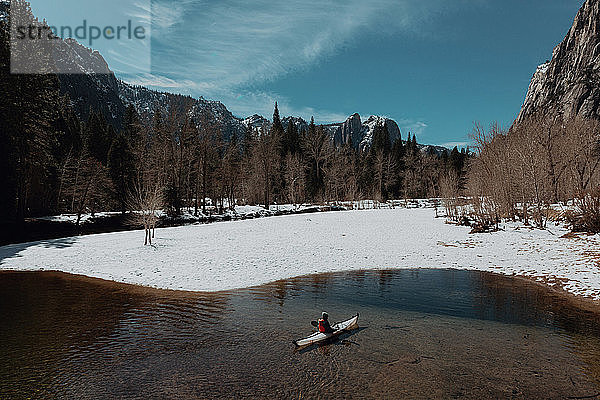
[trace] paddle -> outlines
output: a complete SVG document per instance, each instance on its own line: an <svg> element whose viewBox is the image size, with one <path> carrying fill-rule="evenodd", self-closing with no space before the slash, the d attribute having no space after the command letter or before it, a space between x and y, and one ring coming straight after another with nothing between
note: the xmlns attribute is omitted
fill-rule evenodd
<svg viewBox="0 0 600 400"><path fill-rule="evenodd" d="M318 327L318 322L314 320L312 322L311 320L311 325L314 327Z"/></svg>

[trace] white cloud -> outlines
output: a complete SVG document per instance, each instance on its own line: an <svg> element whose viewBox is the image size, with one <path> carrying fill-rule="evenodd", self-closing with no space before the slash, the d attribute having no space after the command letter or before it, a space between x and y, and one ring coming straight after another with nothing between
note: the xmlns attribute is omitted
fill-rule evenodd
<svg viewBox="0 0 600 400"><path fill-rule="evenodd" d="M213 92L219 89L215 85L201 83L186 79L178 80L162 75L152 74L137 74L135 75L122 77L123 80L131 84L144 86L156 89L177 89L180 94L190 94L197 91L208 91Z"/></svg>
<svg viewBox="0 0 600 400"><path fill-rule="evenodd" d="M153 28L153 74L135 77L124 77L125 80L157 89L178 92L222 101L234 114L242 117L256 113L268 116L272 115L273 105L277 99L282 115L295 115L308 119L314 115L316 121L323 123L344 121L350 114L361 110L317 110L305 105L292 106L293 101L278 94L256 89L265 83L325 61L341 49L350 46L364 34L384 36L392 34L419 35L425 31L436 14L463 1L449 3L445 0L334 0L325 2L321 0L289 0L278 2L270 0L226 0L214 1L192 0L152 0ZM404 136L408 131L420 135L428 128L425 122L412 119L396 119Z"/></svg>
<svg viewBox="0 0 600 400"><path fill-rule="evenodd" d="M455 141L451 142L448 142L441 144L441 146L446 147L450 149L454 148L455 146L459 148L459 149L462 148L473 145L473 143L468 141Z"/></svg>
<svg viewBox="0 0 600 400"><path fill-rule="evenodd" d="M405 138L408 133L415 134L419 137L423 134L428 126L426 123L420 120L401 118L396 121L402 133Z"/></svg>
<svg viewBox="0 0 600 400"><path fill-rule="evenodd" d="M369 0L324 1L318 0L288 0L280 2L269 0L224 0L211 2L196 0L173 1L169 0L154 0L152 4L153 26L153 74L167 76L174 81L194 82L201 87L214 88L212 92L202 92L205 97L217 98L218 91L250 91L252 87L298 70L310 67L326 59L344 46L350 46L361 35L368 33L383 35L398 32L415 32L422 29L423 22L438 5L444 5L444 0ZM237 113L236 103L228 104Z"/></svg>
<svg viewBox="0 0 600 400"><path fill-rule="evenodd" d="M194 81L213 82L218 81L220 86L233 87L262 82L311 65L332 54L343 45L349 45L360 34L367 32L389 32L410 29L430 7L414 0L355 0L324 2L320 0L288 0L284 2L274 2L270 0L227 0L211 3L202 3L195 1L174 2L163 0L155 0L153 4L153 24L156 56L153 62L157 73L177 76L181 78L193 76Z"/></svg>

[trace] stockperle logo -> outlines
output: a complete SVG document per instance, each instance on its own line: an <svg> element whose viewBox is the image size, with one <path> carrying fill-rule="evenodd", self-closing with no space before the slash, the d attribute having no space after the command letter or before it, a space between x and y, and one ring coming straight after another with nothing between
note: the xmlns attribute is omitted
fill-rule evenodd
<svg viewBox="0 0 600 400"><path fill-rule="evenodd" d="M114 71L125 71L129 73L151 73L151 42L152 10L150 0L105 0L101 2L86 0L31 0L31 8L22 0L11 0L10 8L11 73L23 74L66 73L105 74ZM99 55L106 61L101 63Z"/></svg>

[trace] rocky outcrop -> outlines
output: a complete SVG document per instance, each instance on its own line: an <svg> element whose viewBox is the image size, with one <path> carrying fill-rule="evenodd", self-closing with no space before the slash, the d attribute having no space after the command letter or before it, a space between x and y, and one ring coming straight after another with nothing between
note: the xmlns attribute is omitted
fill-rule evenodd
<svg viewBox="0 0 600 400"><path fill-rule="evenodd" d="M362 124L360 115L356 113L352 115L343 123L341 125L336 133L335 138L336 142L342 144L352 144L356 146L362 139Z"/></svg>
<svg viewBox="0 0 600 400"><path fill-rule="evenodd" d="M282 118L282 124L285 130L286 129L288 125L291 121L295 126L296 130L299 132L306 132L308 129L308 123L304 119L300 117L289 116L287 117Z"/></svg>
<svg viewBox="0 0 600 400"><path fill-rule="evenodd" d="M325 125L324 127L336 144L341 145L350 144L354 147L362 150L366 149L371 145L373 132L375 127L378 123L382 125L386 128L392 143L396 141L401 136L399 127L396 122L388 118L380 116L371 116L363 122L359 114L355 113L342 123Z"/></svg>
<svg viewBox="0 0 600 400"><path fill-rule="evenodd" d="M58 74L61 92L69 95L70 99L75 111L85 122L88 118L91 109L101 112L105 118L117 131L121 128L125 107L119 96L119 88L118 81L99 52L91 50L72 39L56 40L54 56L57 68L64 73Z"/></svg>
<svg viewBox="0 0 600 400"><path fill-rule="evenodd" d="M400 138L400 130L396 122L388 118L379 116L370 116L367 120L363 122L362 126L361 139L358 143L358 147L362 150L367 149L371 145L373 138L373 133L375 129L378 124L384 126L386 129L390 138L391 143L393 143Z"/></svg>
<svg viewBox="0 0 600 400"><path fill-rule="evenodd" d="M538 112L562 115L567 118L575 116L581 116L587 118L600 118L600 0L587 0L580 9L571 28L562 43L554 49L552 59L548 62L538 67L531 81L523 106L517 119L517 123L521 122L527 117Z"/></svg>

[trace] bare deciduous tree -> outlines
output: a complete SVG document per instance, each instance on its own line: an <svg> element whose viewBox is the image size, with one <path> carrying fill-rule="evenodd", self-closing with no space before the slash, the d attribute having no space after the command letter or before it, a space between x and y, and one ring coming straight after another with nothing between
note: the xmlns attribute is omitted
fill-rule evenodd
<svg viewBox="0 0 600 400"><path fill-rule="evenodd" d="M273 181L278 173L277 168L280 164L279 162L280 148L281 144L279 135L263 126L262 132L253 147L252 162L254 172L256 180L261 188L264 205L266 209L269 209L272 197L273 187Z"/></svg>
<svg viewBox="0 0 600 400"><path fill-rule="evenodd" d="M145 235L144 240L144 245L151 244L154 237L155 229L158 219L160 210L164 203L162 188L156 183L142 183L137 181L130 192L128 200L128 206L131 211L130 218L131 222L138 226L143 226Z"/></svg>
<svg viewBox="0 0 600 400"><path fill-rule="evenodd" d="M285 168L285 179L287 186L287 195L292 204L296 206L303 197L305 184L305 169L301 159L300 159L299 155L288 153L286 157Z"/></svg>
<svg viewBox="0 0 600 400"><path fill-rule="evenodd" d="M600 163L600 155L598 145L600 126L599 122L576 118L564 121L560 117L534 116L514 127L508 132L503 131L495 124L487 131L476 123L472 136L476 146L477 157L471 164L468 175L469 193L473 200L473 209L481 224L497 223L500 218L520 218L527 224L531 219L537 227L544 229L552 203L571 199L598 183L598 167Z"/></svg>

